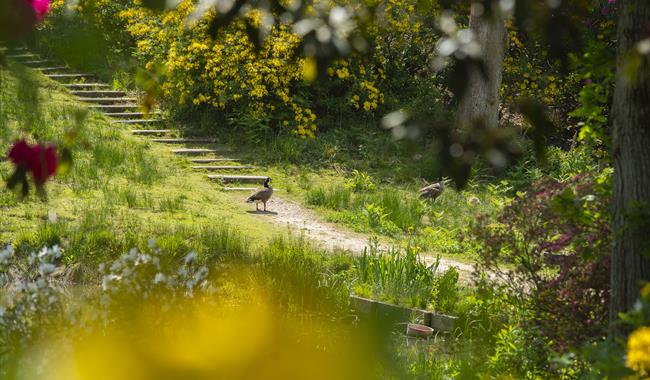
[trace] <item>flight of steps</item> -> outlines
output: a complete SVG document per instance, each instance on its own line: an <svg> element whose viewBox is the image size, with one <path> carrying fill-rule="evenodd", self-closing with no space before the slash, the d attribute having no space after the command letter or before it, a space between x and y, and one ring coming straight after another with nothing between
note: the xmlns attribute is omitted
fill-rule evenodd
<svg viewBox="0 0 650 380"><path fill-rule="evenodd" d="M251 191L257 188L238 185L244 183L263 183L267 175L253 175L254 166L242 164L239 159L224 156L231 151L227 146L221 145L214 139L202 137L180 137L180 130L170 129L162 114L156 111L146 114L140 110L139 99L122 91L112 89L110 85L103 83L91 74L79 73L51 59L45 59L23 47L7 49L0 47L5 52L7 59L18 62L37 70L47 77L60 83L73 95L93 109L111 118L113 123L130 128L132 134L147 138L154 143L167 144L174 154L186 156L192 164L191 169L207 173L205 178L223 183L222 191Z"/></svg>

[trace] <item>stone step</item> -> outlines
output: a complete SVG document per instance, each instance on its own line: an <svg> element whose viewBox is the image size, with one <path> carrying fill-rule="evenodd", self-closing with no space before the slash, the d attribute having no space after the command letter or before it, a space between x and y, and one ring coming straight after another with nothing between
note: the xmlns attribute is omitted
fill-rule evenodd
<svg viewBox="0 0 650 380"><path fill-rule="evenodd" d="M20 60L34 59L38 59L41 58L37 55L30 53L20 53L16 54L8 54L5 56L9 59L21 61Z"/></svg>
<svg viewBox="0 0 650 380"><path fill-rule="evenodd" d="M158 116L162 114L159 112L150 112L146 114L142 112L116 112L114 113L105 113L105 115L111 117L115 118L130 119L132 118L137 119L143 119L149 116Z"/></svg>
<svg viewBox="0 0 650 380"><path fill-rule="evenodd" d="M4 46L0 46L0 50L6 51L6 52L14 54L29 52L29 50L25 47L16 46L12 47L8 47L3 45Z"/></svg>
<svg viewBox="0 0 650 380"><path fill-rule="evenodd" d="M118 120L114 120L110 121L113 123L122 124L154 124L159 123L165 121L161 119L120 119Z"/></svg>
<svg viewBox="0 0 650 380"><path fill-rule="evenodd" d="M232 165L214 166L210 165L198 165L196 166L192 166L192 169L201 170L206 170L210 171L217 170L240 170L253 169L256 167L252 166L246 166L242 165L238 166Z"/></svg>
<svg viewBox="0 0 650 380"><path fill-rule="evenodd" d="M231 151L226 147L222 147L217 149L213 148L209 149L205 148L190 148L176 149L172 150L172 153L177 154L193 155L208 154L214 154Z"/></svg>
<svg viewBox="0 0 650 380"><path fill-rule="evenodd" d="M107 84L101 83L70 83L68 84L64 84L62 85L69 89L88 88L107 88L111 87Z"/></svg>
<svg viewBox="0 0 650 380"><path fill-rule="evenodd" d="M73 73L71 74L43 74L47 77L54 80L71 79L90 78L91 76L92 75L77 73Z"/></svg>
<svg viewBox="0 0 650 380"><path fill-rule="evenodd" d="M135 130L131 130L131 133L135 135L158 135L170 133L172 132L172 130L166 129L143 129L139 130L137 129Z"/></svg>
<svg viewBox="0 0 650 380"><path fill-rule="evenodd" d="M107 104L111 104L123 102L137 102L139 99L128 97L115 97L117 98L109 97L79 97L79 100L89 103L101 104L103 105Z"/></svg>
<svg viewBox="0 0 650 380"><path fill-rule="evenodd" d="M201 159L191 159L190 161L193 163L206 163L225 162L236 162L241 161L240 159L228 158L205 158Z"/></svg>
<svg viewBox="0 0 650 380"><path fill-rule="evenodd" d="M46 72L59 71L66 70L69 68L62 66L51 66L49 67L37 67L33 68L42 72Z"/></svg>
<svg viewBox="0 0 650 380"><path fill-rule="evenodd" d="M88 106L88 108L104 112L119 112L126 111L132 109L138 109L140 105L134 104L109 105L99 105L93 104Z"/></svg>
<svg viewBox="0 0 650 380"><path fill-rule="evenodd" d="M72 93L73 94L80 97L96 98L107 97L123 97L127 95L124 91L114 90L73 90Z"/></svg>
<svg viewBox="0 0 650 380"><path fill-rule="evenodd" d="M32 67L35 66L43 65L54 64L55 62L51 60L42 60L38 59L40 60L35 60L21 61L22 64Z"/></svg>
<svg viewBox="0 0 650 380"><path fill-rule="evenodd" d="M160 138L158 139L151 139L152 142L172 144L207 144L216 143L217 141L213 139L205 138Z"/></svg>
<svg viewBox="0 0 650 380"><path fill-rule="evenodd" d="M242 175L218 174L215 174L206 176L210 179L225 182L263 182L269 177L265 176Z"/></svg>
<svg viewBox="0 0 650 380"><path fill-rule="evenodd" d="M252 187L224 187L220 190L225 191L253 191L258 190L258 188Z"/></svg>

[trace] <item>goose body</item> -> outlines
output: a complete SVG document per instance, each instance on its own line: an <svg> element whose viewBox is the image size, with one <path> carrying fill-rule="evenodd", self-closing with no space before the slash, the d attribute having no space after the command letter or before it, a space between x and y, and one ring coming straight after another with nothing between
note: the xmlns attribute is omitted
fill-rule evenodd
<svg viewBox="0 0 650 380"><path fill-rule="evenodd" d="M439 182L431 184L420 189L419 191L420 197L427 199L431 199L435 201L441 194L444 190L444 181L439 181Z"/></svg>
<svg viewBox="0 0 650 380"><path fill-rule="evenodd" d="M272 178L267 178L264 182L264 188L257 190L247 198L246 202L251 203L255 202L256 206L256 210L259 211L259 202L262 202L264 206L264 211L266 211L266 203L271 197L273 193L273 188L269 184Z"/></svg>

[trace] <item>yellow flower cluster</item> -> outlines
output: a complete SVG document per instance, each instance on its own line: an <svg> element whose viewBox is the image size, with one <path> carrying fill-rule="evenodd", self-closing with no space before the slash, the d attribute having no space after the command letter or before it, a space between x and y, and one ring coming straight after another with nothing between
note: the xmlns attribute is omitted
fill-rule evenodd
<svg viewBox="0 0 650 380"><path fill-rule="evenodd" d="M508 103L513 104L520 98L533 97L540 100L546 104L552 106L561 99L561 95L564 91L565 87L570 85L574 82L575 78L570 77L563 79L558 79L553 73L553 67L548 65L548 61L545 56L542 62L531 62L531 58L530 54L526 53L526 47L520 39L519 33L511 22L507 22L508 35L509 39L509 50L504 59L504 79L500 93L501 97ZM541 68L547 65L546 69Z"/></svg>
<svg viewBox="0 0 650 380"><path fill-rule="evenodd" d="M383 72L380 68L375 70L373 66L360 60L345 59L336 61L327 70L329 76L334 79L348 83L352 83L350 94L350 104L357 110L362 109L369 113L376 110L378 106L384 102L384 95L378 88L376 82L383 78Z"/></svg>
<svg viewBox="0 0 650 380"><path fill-rule="evenodd" d="M631 333L627 342L627 349L626 366L637 372L642 376L647 376L650 372L650 326L644 326L646 327L641 327Z"/></svg>
<svg viewBox="0 0 650 380"><path fill-rule="evenodd" d="M207 27L214 14L210 12L202 19L188 25L187 18L194 9L192 0L184 0L174 9L157 15L137 6L135 2L117 15L127 24L127 30L136 43L138 57L144 61L147 68L153 67L155 63L163 63L166 69L166 78L161 87L165 96L184 104L189 102L197 106L201 105L230 110L263 123L272 122L288 128L301 137L314 137L316 116L311 109L304 106L294 91L295 84L302 81L302 61L294 55L301 40L284 24L274 26L261 49L257 51L247 35L245 20L238 20L213 38L208 35ZM252 25L260 25L264 15L258 10L249 10L245 16Z"/></svg>
<svg viewBox="0 0 650 380"><path fill-rule="evenodd" d="M49 7L50 11L55 11L63 7L65 3L65 0L53 0L52 2L51 0Z"/></svg>

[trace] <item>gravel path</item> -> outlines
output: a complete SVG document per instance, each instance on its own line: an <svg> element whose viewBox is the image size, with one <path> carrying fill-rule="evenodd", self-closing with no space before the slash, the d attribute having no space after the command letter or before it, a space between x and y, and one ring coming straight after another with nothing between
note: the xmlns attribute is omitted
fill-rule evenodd
<svg viewBox="0 0 650 380"><path fill-rule="evenodd" d="M278 197L275 197L267 203L267 213L261 211L256 214L268 216L278 223L288 226L290 230L297 234L302 234L329 250L342 249L352 252L354 254L361 254L365 248L369 246L369 236L361 234L345 231L333 224L325 221L310 210L303 207L295 203ZM444 270L450 267L455 267L461 272L466 275L473 271L472 265L448 259L441 258L439 268ZM424 256L423 258L428 265L433 263L437 260L432 257ZM381 249L387 249L387 246L380 246Z"/></svg>

